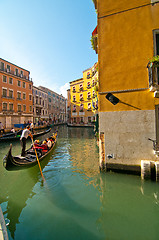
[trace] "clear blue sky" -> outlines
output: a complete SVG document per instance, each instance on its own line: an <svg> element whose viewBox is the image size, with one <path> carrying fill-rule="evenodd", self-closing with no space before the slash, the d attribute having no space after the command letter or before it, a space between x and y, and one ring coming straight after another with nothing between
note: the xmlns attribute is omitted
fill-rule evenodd
<svg viewBox="0 0 159 240"><path fill-rule="evenodd" d="M90 40L92 32L96 26L97 22L97 17L92 0L26 0L0 0L0 57L25 69L29 70L35 86L45 86L60 94L66 95L66 91L69 87L69 82L82 77L82 71L92 66L97 61L97 56L94 50L92 49Z"/></svg>

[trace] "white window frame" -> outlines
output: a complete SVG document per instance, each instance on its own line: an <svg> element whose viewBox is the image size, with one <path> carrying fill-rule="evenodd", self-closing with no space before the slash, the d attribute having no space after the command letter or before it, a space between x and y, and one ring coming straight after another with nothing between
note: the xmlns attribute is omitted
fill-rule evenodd
<svg viewBox="0 0 159 240"><path fill-rule="evenodd" d="M3 78L2 76L3 79L2 79L3 83L7 83L7 76L3 75ZM6 78L6 81L4 81L4 77Z"/></svg>
<svg viewBox="0 0 159 240"><path fill-rule="evenodd" d="M9 98L10 96L10 92L12 92L12 99L14 97L14 93L13 89L9 89Z"/></svg>
<svg viewBox="0 0 159 240"><path fill-rule="evenodd" d="M17 111L20 112L22 111L22 107L21 104L18 104L17 107ZM19 109L20 106L20 111Z"/></svg>
<svg viewBox="0 0 159 240"><path fill-rule="evenodd" d="M13 85L13 78L11 77L9 77L9 84ZM10 83L10 79L12 79L12 83Z"/></svg>
<svg viewBox="0 0 159 240"><path fill-rule="evenodd" d="M2 87L2 97L7 97L7 88ZM3 90L6 90L6 96L3 95Z"/></svg>
<svg viewBox="0 0 159 240"><path fill-rule="evenodd" d="M26 94L27 93L23 92L23 100L26 100Z"/></svg>
<svg viewBox="0 0 159 240"><path fill-rule="evenodd" d="M21 91L17 91L17 99L22 99L21 98ZM18 96L20 93L20 98Z"/></svg>
<svg viewBox="0 0 159 240"><path fill-rule="evenodd" d="M4 111L6 111L8 106L7 103L8 102L3 102L2 105L2 111L6 110ZM4 104L6 104L6 109L4 109Z"/></svg>
<svg viewBox="0 0 159 240"><path fill-rule="evenodd" d="M14 111L14 104L9 102L9 111ZM10 106L13 106L12 110L11 108L10 110Z"/></svg>

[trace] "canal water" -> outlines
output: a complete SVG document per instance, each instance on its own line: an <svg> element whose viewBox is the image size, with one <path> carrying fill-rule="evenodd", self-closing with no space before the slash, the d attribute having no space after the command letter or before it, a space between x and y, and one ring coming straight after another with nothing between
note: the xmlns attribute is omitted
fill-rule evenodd
<svg viewBox="0 0 159 240"><path fill-rule="evenodd" d="M159 183L148 181L142 181L139 176L111 173L100 173L98 165L99 158L98 154L98 150L92 128L68 128L65 126L58 127L58 139L56 147L53 152L52 156L46 159L42 164L43 173L46 181L43 183L38 166L25 170L7 172L2 165L2 160L8 149L10 143L0 143L0 202L6 221L10 223L7 227L9 239L22 240L48 240L52 239L59 240L124 240L136 240L140 239L149 240L159 239ZM13 142L13 154L18 154L20 151L20 142ZM29 140L27 146L31 145Z"/></svg>

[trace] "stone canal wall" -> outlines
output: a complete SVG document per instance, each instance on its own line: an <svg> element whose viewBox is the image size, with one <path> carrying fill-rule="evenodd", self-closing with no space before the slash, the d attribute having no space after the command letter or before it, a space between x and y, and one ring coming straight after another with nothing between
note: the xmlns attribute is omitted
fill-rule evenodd
<svg viewBox="0 0 159 240"><path fill-rule="evenodd" d="M139 166L141 166L141 160L155 160L157 159L154 153L153 148L153 143L147 138L156 139L155 120L155 110L143 110L139 111L130 111L108 112L100 112L99 116L100 128L100 132L104 132L105 150L105 161L108 166L116 165L119 169L121 164L122 168L129 169L129 165L131 171L132 166L137 166L136 170L139 171Z"/></svg>

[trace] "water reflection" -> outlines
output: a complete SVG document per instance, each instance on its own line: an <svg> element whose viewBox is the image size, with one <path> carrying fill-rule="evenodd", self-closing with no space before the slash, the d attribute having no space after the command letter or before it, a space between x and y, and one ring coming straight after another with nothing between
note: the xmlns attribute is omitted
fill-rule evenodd
<svg viewBox="0 0 159 240"><path fill-rule="evenodd" d="M58 140L52 156L41 163L44 176L46 180L46 186L42 181L38 166L28 169L12 172L7 172L4 168L0 167L0 202L5 215L10 221L8 228L10 239L36 239L41 240L54 238L59 240L63 239L67 240L82 239L92 240L123 239L157 239L159 232L157 224L159 220L159 213L158 197L159 185L150 181L143 182L138 176L125 175L113 173L100 173L98 165L98 150L92 129L70 128L62 126L58 128ZM0 145L1 165L3 156L6 154L8 147L5 143ZM16 154L19 150L19 144L15 142L13 148Z"/></svg>
<svg viewBox="0 0 159 240"><path fill-rule="evenodd" d="M20 215L23 209L27 204L27 202L28 198L32 198L35 194L33 190L33 189L35 185L39 180L42 183L38 165L34 167L29 169L28 169L9 172L4 169L4 167L0 169L0 203L1 204L3 203L4 214L6 214L6 216L10 221L10 225L9 223L8 228L11 234L11 236L14 240L14 234L16 230L16 224L18 224ZM2 160L4 156L7 152L9 148L10 143L1 143L0 147L1 165L2 167ZM19 154L20 150L20 143L19 141L11 143L13 144L13 155L15 154ZM50 155L46 157L44 162L41 163L41 167L43 171L44 168L48 163L50 159ZM29 140L26 145L29 147L31 143Z"/></svg>

